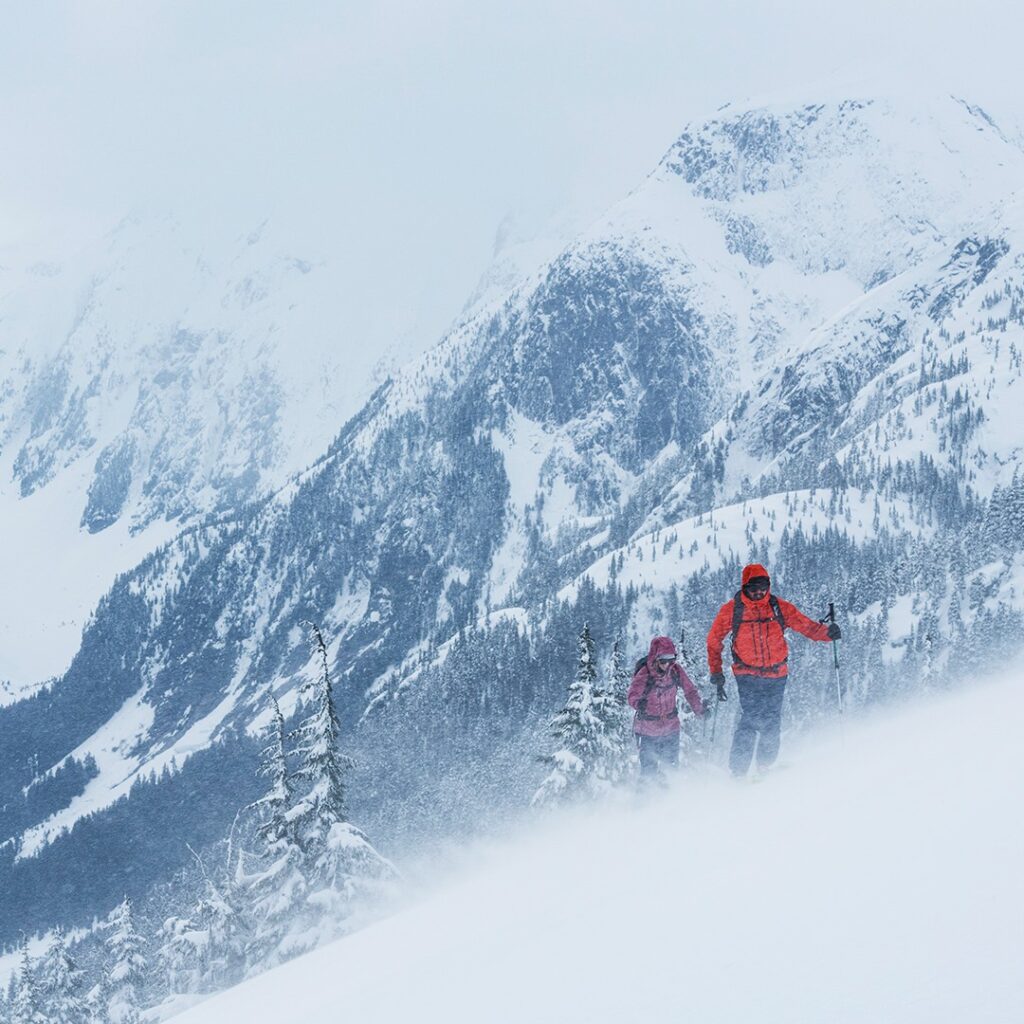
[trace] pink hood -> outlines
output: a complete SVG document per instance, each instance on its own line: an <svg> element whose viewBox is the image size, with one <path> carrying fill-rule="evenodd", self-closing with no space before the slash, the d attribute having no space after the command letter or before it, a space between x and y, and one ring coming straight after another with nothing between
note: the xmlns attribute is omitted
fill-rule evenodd
<svg viewBox="0 0 1024 1024"><path fill-rule="evenodd" d="M677 656L677 650L675 645L671 638L666 636L657 636L652 639L647 657L647 667L649 672L654 673L655 669L655 660L660 655L666 655Z"/></svg>

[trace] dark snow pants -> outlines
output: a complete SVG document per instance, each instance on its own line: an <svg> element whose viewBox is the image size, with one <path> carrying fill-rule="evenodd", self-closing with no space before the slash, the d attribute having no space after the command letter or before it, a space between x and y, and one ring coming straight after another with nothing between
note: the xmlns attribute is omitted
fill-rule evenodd
<svg viewBox="0 0 1024 1024"><path fill-rule="evenodd" d="M786 680L746 676L735 676L741 712L734 734L730 755L730 769L733 775L741 776L747 773L757 744L757 766L763 769L771 766L777 757L780 741L781 717Z"/></svg>
<svg viewBox="0 0 1024 1024"><path fill-rule="evenodd" d="M656 737L637 735L638 750L639 754L641 776L653 776L659 774L664 766L678 767L679 761L679 754L680 736L679 732L674 732L665 736Z"/></svg>

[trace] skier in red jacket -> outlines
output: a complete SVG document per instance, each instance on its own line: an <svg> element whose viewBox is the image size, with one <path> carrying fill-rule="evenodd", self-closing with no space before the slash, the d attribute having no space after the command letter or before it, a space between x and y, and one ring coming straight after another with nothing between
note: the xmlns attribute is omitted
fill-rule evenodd
<svg viewBox="0 0 1024 1024"><path fill-rule="evenodd" d="M662 764L678 765L680 724L677 706L677 689L682 687L685 698L697 716L704 716L705 708L698 691L677 659L676 647L669 637L660 636L652 639L647 657L638 664L627 695L628 704L635 710L634 733L637 737L642 777L658 774Z"/></svg>
<svg viewBox="0 0 1024 1024"><path fill-rule="evenodd" d="M707 638L707 650L710 675L720 701L726 699L722 659L723 642L727 634L732 633L732 670L736 680L741 712L734 735L730 755L730 770L735 777L743 777L749 769L756 744L758 771L766 770L774 763L779 749L782 706L788 670L788 646L783 631L793 629L812 640L829 641L841 639L839 625L817 623L800 612L794 605L772 595L770 577L764 566L752 563L743 569L741 590L719 610Z"/></svg>

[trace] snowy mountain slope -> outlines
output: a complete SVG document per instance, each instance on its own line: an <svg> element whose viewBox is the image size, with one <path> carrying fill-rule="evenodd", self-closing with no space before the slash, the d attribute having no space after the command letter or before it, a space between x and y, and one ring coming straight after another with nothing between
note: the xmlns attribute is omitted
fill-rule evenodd
<svg viewBox="0 0 1024 1024"><path fill-rule="evenodd" d="M672 586L700 571L714 570L746 559L755 546L777 552L781 533L800 527L809 532L837 529L854 544L867 542L878 533L879 522L900 524L910 538L932 535L934 528L915 522L914 506L906 501L876 501L876 494L856 489L823 488L812 490L795 490L715 508L712 512L635 535L626 546L614 550L593 563L584 574L560 592L561 598L575 598L584 578L603 588L613 576L621 586L648 587L658 599Z"/></svg>
<svg viewBox="0 0 1024 1024"><path fill-rule="evenodd" d="M844 304L934 252L951 247L1018 187L1023 153L982 112L952 97L924 100L850 100L792 108L727 109L720 118L685 130L649 179L595 228L599 233L618 232L651 251L690 250L708 281L709 300L724 301L723 315L734 317L739 373L776 353L779 342L797 340L813 325L834 315Z"/></svg>
<svg viewBox="0 0 1024 1024"><path fill-rule="evenodd" d="M241 237L207 237L201 241L173 218L128 218L100 244L58 268L29 267L5 288L2 349L5 390L2 415L4 445L16 448L12 474L24 496L33 493L88 452L96 470L81 513L83 527L96 533L126 514L137 530L157 518L174 519L231 507L281 482L330 439L340 422L364 400L366 357L351 340L333 336L330 267L316 257L290 252L267 223ZM361 372L339 373L354 361Z"/></svg>
<svg viewBox="0 0 1024 1024"><path fill-rule="evenodd" d="M220 222L196 224L167 214L128 217L105 238L59 263L9 263L0 273L0 516L18 543L0 555L6 595L0 614L0 678L32 683L66 670L88 614L116 577L170 537L171 531L207 515L231 512L275 489L325 449L341 425L370 395L379 361L395 356L343 335L345 293L328 253L304 248L270 221L237 231ZM45 606L54 642L45 647L25 643ZM40 602L33 582L61 580Z"/></svg>
<svg viewBox="0 0 1024 1024"><path fill-rule="evenodd" d="M996 488L1014 488L1019 479L1024 435L1021 310L1024 306L1024 222L1019 204L1007 204L989 234L979 233L875 289L785 351L783 359L737 399L731 411L700 439L703 455L653 509L628 542L607 552L579 577L607 587L612 566L619 584L654 587L640 599L641 618L656 629L662 593L692 577L753 556L775 565L785 535L799 529L813 539L833 530L864 543L890 533L899 538L900 563L913 562L914 543L963 516L963 499L989 498ZM1020 607L1022 594L1012 558L1019 545L1013 540L976 561L974 608ZM911 565L907 580L916 614L903 614L888 627L888 642L896 652L910 641L935 584L921 565ZM857 607L859 598L850 592L844 602L849 612ZM579 580L561 593L569 597L579 592ZM829 597L823 592L815 596L821 608Z"/></svg>
<svg viewBox="0 0 1024 1024"><path fill-rule="evenodd" d="M1024 781L1012 723L1024 706L1019 678L860 721L849 720L843 740L837 731L789 749L793 765L754 787L696 773L636 806L602 807L549 822L533 822L529 834L475 853L455 879L409 910L228 991L175 1018L185 1024L226 1020L334 1022L340 1009L364 1021L612 1021L684 1016L709 1021L795 1021L1006 1022L1024 1013L1024 987L1015 961L1024 935L1020 910L1024 894L1019 868L1024 836L1011 796ZM978 700L1006 712L995 717L978 714ZM403 984L392 984L397 964Z"/></svg>
<svg viewBox="0 0 1024 1024"><path fill-rule="evenodd" d="M0 705L8 703L66 669L81 644L82 631L90 614L118 574L134 568L154 547L171 540L178 531L176 524L156 523L134 535L123 521L96 535L80 530L81 503L92 475L92 467L81 460L48 486L22 498L11 480L13 453L9 448L0 455L0 515L8 542L0 547L0 577L4 581L0 602Z"/></svg>
<svg viewBox="0 0 1024 1024"><path fill-rule="evenodd" d="M847 481L878 481L902 463L913 464L924 457L980 494L989 495L996 484L1008 484L1021 460L1021 306L1024 293L1024 210L1013 203L990 226L991 234L979 233L875 289L784 351L779 363L739 396L732 410L700 440L719 462L714 488L718 501L782 479L790 486L811 466L810 480L819 479L830 456ZM697 489L706 502L705 483L693 474L680 481L653 522L666 521L691 505Z"/></svg>
<svg viewBox="0 0 1024 1024"><path fill-rule="evenodd" d="M866 289L927 253L936 241L949 240L969 227L971 210L979 211L1018 188L1019 150L982 110L949 96L932 98L851 100L807 105L801 109L766 108L735 112L727 108L721 119L682 133L654 177L665 182L674 174L684 179L698 196L729 209L724 241L731 252L738 251L753 268L765 267L780 259L804 273L842 270ZM894 265L887 268L879 256L887 256ZM769 247L760 250L753 242L760 239Z"/></svg>
<svg viewBox="0 0 1024 1024"><path fill-rule="evenodd" d="M519 743L558 698L565 630L594 615L636 644L650 628L676 629L670 597L686 584L694 630L733 587L744 552L770 557L813 610L840 583L852 621L863 624L860 680L883 648L893 600L919 605L926 582L903 564L925 544L931 564L979 527L977 494L1012 475L1019 453L1009 438L1020 396L1015 286L1017 230L1003 216L1024 156L982 117L950 98L923 109L880 101L729 115L688 130L650 179L500 305L471 314L436 348L381 387L318 462L269 499L196 525L118 580L98 608L69 670L50 692L0 713L8 798L71 755L95 754L99 770L84 792L17 830L25 854L9 870L39 872L40 895L25 912L47 920L45 873L81 840L57 834L155 770L173 764L179 773L214 741L264 724L269 691L291 706L308 657L300 623L317 620L328 634L346 716L369 761L365 774L383 821L427 805L416 761L423 751L472 775L488 757L487 717L500 707L502 742ZM952 630L1021 606L1010 567L980 543L951 592L941 591L939 617ZM914 379L922 405L913 436L948 457L875 472L883 432L904 430ZM1005 324L973 326L999 280L1005 293ZM529 660L529 668L491 669L505 641ZM967 407L948 388L964 372L972 380L970 425L959 422ZM230 815L230 793L212 783L209 814ZM582 573L610 588L633 583L633 593L595 593L578 583ZM992 399L993 433L970 448ZM463 737L480 728L480 750L463 750ZM494 632L501 624L526 626L528 637ZM976 363L962 369L960 329ZM175 810L186 832L201 811ZM720 532L702 529L725 503ZM132 729L114 736L110 722L130 720ZM399 801L403 811L384 810L384 793ZM966 451L976 478L961 478ZM176 828L165 814L147 827Z"/></svg>

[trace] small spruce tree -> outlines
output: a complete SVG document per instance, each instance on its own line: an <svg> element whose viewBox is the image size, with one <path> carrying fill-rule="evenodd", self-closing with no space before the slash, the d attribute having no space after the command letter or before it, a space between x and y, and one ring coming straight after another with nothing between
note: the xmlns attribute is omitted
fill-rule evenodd
<svg viewBox="0 0 1024 1024"><path fill-rule="evenodd" d="M12 1024L47 1024L47 1019L43 1012L33 965L29 954L27 940L23 940L21 945L20 960L15 989L10 1002L10 1017Z"/></svg>
<svg viewBox="0 0 1024 1024"><path fill-rule="evenodd" d="M542 759L551 769L533 796L532 805L543 805L582 795L593 795L607 788L618 769L611 767L620 764L621 748L619 708L613 694L598 684L596 650L588 624L584 624L577 643L578 652L577 669L569 688L565 706L552 718L551 731L558 744L556 751Z"/></svg>
<svg viewBox="0 0 1024 1024"><path fill-rule="evenodd" d="M104 978L89 989L84 998L84 1009L83 1024L111 1024L107 1009L106 979Z"/></svg>
<svg viewBox="0 0 1024 1024"><path fill-rule="evenodd" d="M311 640L317 671L314 681L307 686L305 692L312 711L293 734L297 742L295 753L301 764L292 777L295 782L306 785L308 789L288 816L298 844L309 860L315 861L326 847L328 834L335 825L346 821L345 773L355 765L351 758L338 750L340 723L335 706L326 645L320 629L311 623Z"/></svg>
<svg viewBox="0 0 1024 1024"><path fill-rule="evenodd" d="M338 749L340 724L334 700L326 643L318 626L310 625L312 646L318 672L308 691L311 712L295 732L300 766L292 776L292 781L309 787L286 816L303 857L310 925L303 935L293 929L291 947L282 951L288 954L300 952L303 946L314 945L337 934L341 924L350 914L357 896L376 894L398 876L393 866L375 850L363 833L347 820L345 776L355 763Z"/></svg>
<svg viewBox="0 0 1024 1024"><path fill-rule="evenodd" d="M38 982L37 987L40 1001L45 1010L46 1018L53 1024L81 1024L86 1015L83 989L83 972L69 952L66 936L59 927L54 934L51 944L41 962L37 974Z"/></svg>
<svg viewBox="0 0 1024 1024"><path fill-rule="evenodd" d="M107 1012L112 1024L139 1024L142 992L146 983L147 963L143 955L144 941L135 928L131 901L127 897L111 913L108 919L109 934L106 941L109 959L109 966L107 974Z"/></svg>
<svg viewBox="0 0 1024 1024"><path fill-rule="evenodd" d="M288 769L285 741L285 724L278 702L272 698L271 742L263 749L259 774L270 780L270 788L253 806L260 816L256 831L257 850L239 856L236 874L236 885L241 893L249 926L245 953L247 972L269 967L282 960L289 944L286 940L306 897L307 884L304 872L304 856L295 838L296 828L290 816L293 810L293 788Z"/></svg>
<svg viewBox="0 0 1024 1024"><path fill-rule="evenodd" d="M166 992L173 995L201 992L206 941L206 934L188 917L172 916L164 921L159 932L160 945L157 952L157 961L164 974L164 984Z"/></svg>
<svg viewBox="0 0 1024 1024"><path fill-rule="evenodd" d="M613 645L609 671L595 683L594 700L594 712L602 727L603 734L600 752L595 764L595 775L601 779L613 784L619 781L629 772L633 759L633 745L630 733L632 717L626 699L631 678L629 668L623 653L621 641L617 638Z"/></svg>
<svg viewBox="0 0 1024 1024"><path fill-rule="evenodd" d="M192 915L203 941L202 948L201 991L218 991L240 981L244 972L245 956L244 952L248 934L247 923L240 909L241 896L229 872L212 877L201 864L204 885Z"/></svg>

